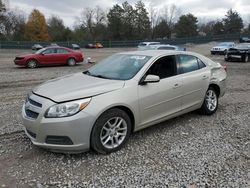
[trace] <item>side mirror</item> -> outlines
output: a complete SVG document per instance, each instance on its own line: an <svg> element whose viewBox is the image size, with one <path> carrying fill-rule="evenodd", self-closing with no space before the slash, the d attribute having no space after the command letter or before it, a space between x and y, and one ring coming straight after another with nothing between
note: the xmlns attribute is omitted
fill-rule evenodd
<svg viewBox="0 0 250 188"><path fill-rule="evenodd" d="M149 83L156 83L160 81L160 77L156 75L148 75L144 78L146 79L143 79L140 83L141 85Z"/></svg>

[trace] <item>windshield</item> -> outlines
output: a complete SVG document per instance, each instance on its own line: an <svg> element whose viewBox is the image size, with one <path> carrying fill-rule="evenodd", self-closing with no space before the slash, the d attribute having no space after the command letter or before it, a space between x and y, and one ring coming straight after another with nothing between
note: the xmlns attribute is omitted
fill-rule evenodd
<svg viewBox="0 0 250 188"><path fill-rule="evenodd" d="M43 48L35 52L35 54L40 54L46 49Z"/></svg>
<svg viewBox="0 0 250 188"><path fill-rule="evenodd" d="M115 54L103 60L94 66L84 73L89 75L102 78L118 80L128 80L134 77L139 70L146 64L151 57L151 56L138 55L120 54Z"/></svg>
<svg viewBox="0 0 250 188"><path fill-rule="evenodd" d="M231 43L219 43L218 46L226 46L233 45Z"/></svg>
<svg viewBox="0 0 250 188"><path fill-rule="evenodd" d="M244 43L246 44L241 44L237 45L237 48L250 48L250 44L248 43Z"/></svg>

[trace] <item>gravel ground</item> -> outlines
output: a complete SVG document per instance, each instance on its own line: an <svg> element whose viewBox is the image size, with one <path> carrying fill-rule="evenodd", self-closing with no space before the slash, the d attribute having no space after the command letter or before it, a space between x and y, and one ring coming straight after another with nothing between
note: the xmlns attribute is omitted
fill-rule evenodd
<svg viewBox="0 0 250 188"><path fill-rule="evenodd" d="M0 50L0 182L0 187L18 187L22 188L31 187L41 188L46 187L170 187L194 188L199 187L223 187L227 188L244 187L250 187L250 63L225 63L222 56L209 56L209 49L214 43L199 45L188 45L187 49L206 55L212 59L228 66L228 83L226 95L220 99L220 104L217 113L211 116L202 116L194 112L182 116L162 123L132 134L127 145L118 152L107 155L102 155L91 152L74 155L56 154L33 146L24 133L20 116L22 104L27 93L36 85L49 79L76 72L82 71L91 65L84 63L75 67L64 66L40 68L32 70L16 67L13 63L13 59L16 54L25 52L21 50ZM97 61L115 52L130 50L132 49L118 49L84 50L85 56Z"/></svg>

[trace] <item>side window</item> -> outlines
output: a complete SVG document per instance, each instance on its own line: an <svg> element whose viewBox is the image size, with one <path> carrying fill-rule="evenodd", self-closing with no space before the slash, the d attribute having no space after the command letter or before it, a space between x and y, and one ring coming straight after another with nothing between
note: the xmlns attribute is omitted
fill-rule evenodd
<svg viewBox="0 0 250 188"><path fill-rule="evenodd" d="M57 53L64 54L68 53L69 52L65 49L59 48L57 48Z"/></svg>
<svg viewBox="0 0 250 188"><path fill-rule="evenodd" d="M198 58L197 59L199 67L199 69L201 69L207 66Z"/></svg>
<svg viewBox="0 0 250 188"><path fill-rule="evenodd" d="M43 54L51 54L55 53L55 49L53 48L48 48L50 49L45 49L47 50L43 51Z"/></svg>
<svg viewBox="0 0 250 188"><path fill-rule="evenodd" d="M176 75L176 61L175 56L167 56L159 59L153 64L147 72L147 75L152 74L152 75L156 75L160 77L160 79L162 79Z"/></svg>
<svg viewBox="0 0 250 188"><path fill-rule="evenodd" d="M199 65L196 57L188 55L179 55L179 60L181 71L181 73L186 73L198 70L199 69Z"/></svg>

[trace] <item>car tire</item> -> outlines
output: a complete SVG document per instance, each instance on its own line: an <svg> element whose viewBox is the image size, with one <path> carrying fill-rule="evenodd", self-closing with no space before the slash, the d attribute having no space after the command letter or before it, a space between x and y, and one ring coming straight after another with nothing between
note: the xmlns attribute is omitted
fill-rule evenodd
<svg viewBox="0 0 250 188"><path fill-rule="evenodd" d="M76 60L73 58L69 58L67 62L69 66L75 66L76 64Z"/></svg>
<svg viewBox="0 0 250 188"><path fill-rule="evenodd" d="M210 115L214 114L217 110L218 106L218 95L214 88L210 86L206 92L202 106L199 111L201 112L199 113L206 115Z"/></svg>
<svg viewBox="0 0 250 188"><path fill-rule="evenodd" d="M26 64L28 68L36 68L37 66L37 61L35 59L32 59L28 60Z"/></svg>
<svg viewBox="0 0 250 188"><path fill-rule="evenodd" d="M97 120L92 130L91 137L91 148L95 150L95 151L99 153L106 154L117 151L126 143L130 135L131 131L131 121L129 117L126 112L117 108L113 108L113 109L108 110L101 115Z"/></svg>

